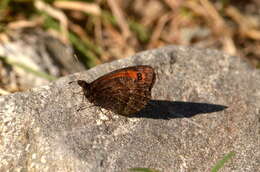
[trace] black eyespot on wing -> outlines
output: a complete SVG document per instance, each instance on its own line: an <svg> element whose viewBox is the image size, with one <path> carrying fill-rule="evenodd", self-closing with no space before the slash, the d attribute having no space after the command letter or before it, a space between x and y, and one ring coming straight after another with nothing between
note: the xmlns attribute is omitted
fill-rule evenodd
<svg viewBox="0 0 260 172"><path fill-rule="evenodd" d="M137 78L139 81L143 79L142 74L143 73L137 73Z"/></svg>

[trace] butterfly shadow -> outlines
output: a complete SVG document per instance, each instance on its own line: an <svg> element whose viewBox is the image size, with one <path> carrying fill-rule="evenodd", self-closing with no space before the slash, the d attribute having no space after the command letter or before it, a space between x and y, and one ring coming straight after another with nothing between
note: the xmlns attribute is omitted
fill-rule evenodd
<svg viewBox="0 0 260 172"><path fill-rule="evenodd" d="M189 118L198 115L206 113L209 113L221 111L227 108L227 106L214 104L203 103L187 102L175 101L155 100L151 100L147 106L144 109L137 113L132 116L132 117L143 118L162 119L169 120L167 119L180 118Z"/></svg>

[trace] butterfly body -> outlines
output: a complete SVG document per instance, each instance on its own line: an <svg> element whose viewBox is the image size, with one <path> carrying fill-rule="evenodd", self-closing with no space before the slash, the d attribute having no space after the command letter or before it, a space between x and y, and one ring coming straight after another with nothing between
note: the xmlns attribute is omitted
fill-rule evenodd
<svg viewBox="0 0 260 172"><path fill-rule="evenodd" d="M141 66L136 66L119 69L109 73L97 79L90 83L83 80L77 80L78 84L82 87L85 97L92 103L97 106L107 109L124 116L130 116L144 108L151 98L151 90L154 84L156 78L155 73L152 67L145 65L139 65Z"/></svg>

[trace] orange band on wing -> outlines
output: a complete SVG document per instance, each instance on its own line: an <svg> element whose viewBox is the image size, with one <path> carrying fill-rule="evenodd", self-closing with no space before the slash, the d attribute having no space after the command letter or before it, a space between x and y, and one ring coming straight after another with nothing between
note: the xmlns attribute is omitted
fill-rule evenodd
<svg viewBox="0 0 260 172"><path fill-rule="evenodd" d="M113 75L109 76L109 79L121 77L127 77L132 78L136 80L137 78L137 71L123 71L118 73L112 74Z"/></svg>
<svg viewBox="0 0 260 172"><path fill-rule="evenodd" d="M99 82L105 79L106 80L110 80L116 78L123 77L127 77L135 79L137 79L137 71L123 71L119 72L116 72L118 73L111 74L108 76L103 77L99 79L98 78Z"/></svg>

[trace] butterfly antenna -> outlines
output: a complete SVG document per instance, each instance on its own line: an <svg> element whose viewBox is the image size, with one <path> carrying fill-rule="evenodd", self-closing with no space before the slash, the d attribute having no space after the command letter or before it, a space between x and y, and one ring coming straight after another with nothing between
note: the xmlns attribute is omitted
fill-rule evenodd
<svg viewBox="0 0 260 172"><path fill-rule="evenodd" d="M71 81L67 84L72 84L73 83L78 81Z"/></svg>

